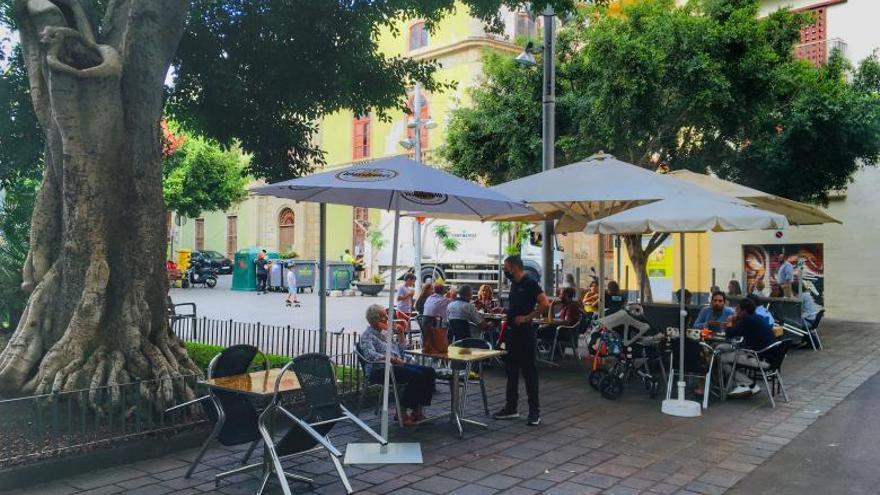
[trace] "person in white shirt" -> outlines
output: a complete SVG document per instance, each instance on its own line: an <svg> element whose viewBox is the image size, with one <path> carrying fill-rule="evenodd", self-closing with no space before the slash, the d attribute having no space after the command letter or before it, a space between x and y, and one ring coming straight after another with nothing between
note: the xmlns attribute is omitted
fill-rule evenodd
<svg viewBox="0 0 880 495"><path fill-rule="evenodd" d="M407 315L412 313L415 290L415 284L416 276L409 272L404 278L404 284L397 289L396 305L398 311Z"/></svg>
<svg viewBox="0 0 880 495"><path fill-rule="evenodd" d="M293 305L299 307L300 303L297 298L297 294L298 290L297 285L296 270L295 265L291 264L286 267L286 278L288 295L285 300L287 306L289 307Z"/></svg>

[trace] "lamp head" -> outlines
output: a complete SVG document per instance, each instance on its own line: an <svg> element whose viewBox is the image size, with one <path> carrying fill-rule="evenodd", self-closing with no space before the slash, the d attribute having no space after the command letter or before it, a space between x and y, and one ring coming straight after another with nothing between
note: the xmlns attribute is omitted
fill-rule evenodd
<svg viewBox="0 0 880 495"><path fill-rule="evenodd" d="M400 146L407 150L414 148L414 144L415 144L413 140L409 138L407 138L400 141L399 142Z"/></svg>
<svg viewBox="0 0 880 495"><path fill-rule="evenodd" d="M522 66L532 66L536 65L536 61L533 55L535 50L534 43L529 41L523 51L514 59L516 63Z"/></svg>

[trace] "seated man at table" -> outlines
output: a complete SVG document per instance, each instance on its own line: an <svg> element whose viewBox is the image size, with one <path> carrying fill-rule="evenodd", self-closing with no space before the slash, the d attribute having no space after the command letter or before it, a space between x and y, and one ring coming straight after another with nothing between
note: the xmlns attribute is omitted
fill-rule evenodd
<svg viewBox="0 0 880 495"><path fill-rule="evenodd" d="M772 328L775 324L775 320L773 316L770 312L761 302L758 296L751 294L747 297L756 305L755 314L760 317L767 321L767 322Z"/></svg>
<svg viewBox="0 0 880 495"><path fill-rule="evenodd" d="M739 348L759 351L774 343L776 339L773 333L772 326L763 318L755 314L755 302L748 297L741 300L738 306L737 314L727 322L726 338L730 339L743 338ZM733 347L729 347L719 356L723 367L728 377L732 371L734 360L740 365L744 365L755 368L764 365L755 359L753 355L738 353ZM743 372L737 370L734 377L736 386L730 393L730 397L741 397L753 395L760 392L761 388Z"/></svg>
<svg viewBox="0 0 880 495"><path fill-rule="evenodd" d="M424 407L430 405L434 390L436 374L434 368L407 363L402 346L394 342L391 347L391 361L395 378L398 384L405 384L401 399L401 408L412 410L411 414L399 410L397 414L403 414L403 422L405 426L411 426L424 419ZM365 372L371 383L381 383L384 379L384 364L373 364L384 361L387 345L385 333L389 330L388 315L386 308L380 305L372 305L367 308L366 317L369 326L361 336L358 346L368 363Z"/></svg>
<svg viewBox="0 0 880 495"><path fill-rule="evenodd" d="M433 286L433 293L429 296L425 302L423 315L436 317L440 319L441 324L445 325L448 318L448 306L452 301L454 296L454 292L448 290L449 288L445 286L443 280L436 280Z"/></svg>
<svg viewBox="0 0 880 495"><path fill-rule="evenodd" d="M735 315L735 311L726 304L726 297L723 292L717 291L712 293L710 305L702 308L696 320L693 325L693 328L700 329L707 328L714 333L718 333L722 332L728 319Z"/></svg>
<svg viewBox="0 0 880 495"><path fill-rule="evenodd" d="M467 327L471 322L482 330L488 329L488 324L479 313L474 303L471 302L472 294L472 287L468 285L464 285L458 291L455 299L450 302L447 307L447 315L448 321L458 320L466 322ZM453 336L452 340L458 340L472 336L469 331L466 335L462 332Z"/></svg>

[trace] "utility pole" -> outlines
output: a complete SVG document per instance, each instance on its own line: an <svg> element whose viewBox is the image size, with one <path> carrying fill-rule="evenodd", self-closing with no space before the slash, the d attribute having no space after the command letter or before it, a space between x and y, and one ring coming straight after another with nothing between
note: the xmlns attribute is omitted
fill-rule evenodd
<svg viewBox="0 0 880 495"><path fill-rule="evenodd" d="M551 6L547 6L543 13L544 44L543 65L543 138L542 170L546 171L555 168L555 33L555 12ZM553 220L545 220L543 224L542 265L542 279L544 292L550 297L554 296L555 266L554 247L555 241Z"/></svg>

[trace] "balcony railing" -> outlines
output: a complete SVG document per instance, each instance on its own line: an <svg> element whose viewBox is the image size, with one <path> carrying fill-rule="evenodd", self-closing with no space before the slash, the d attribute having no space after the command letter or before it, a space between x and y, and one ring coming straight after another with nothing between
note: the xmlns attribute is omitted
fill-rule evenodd
<svg viewBox="0 0 880 495"><path fill-rule="evenodd" d="M794 50L794 54L795 58L807 60L818 66L826 64L834 50L838 51L841 56L847 57L847 43L838 37L830 39L795 45Z"/></svg>

